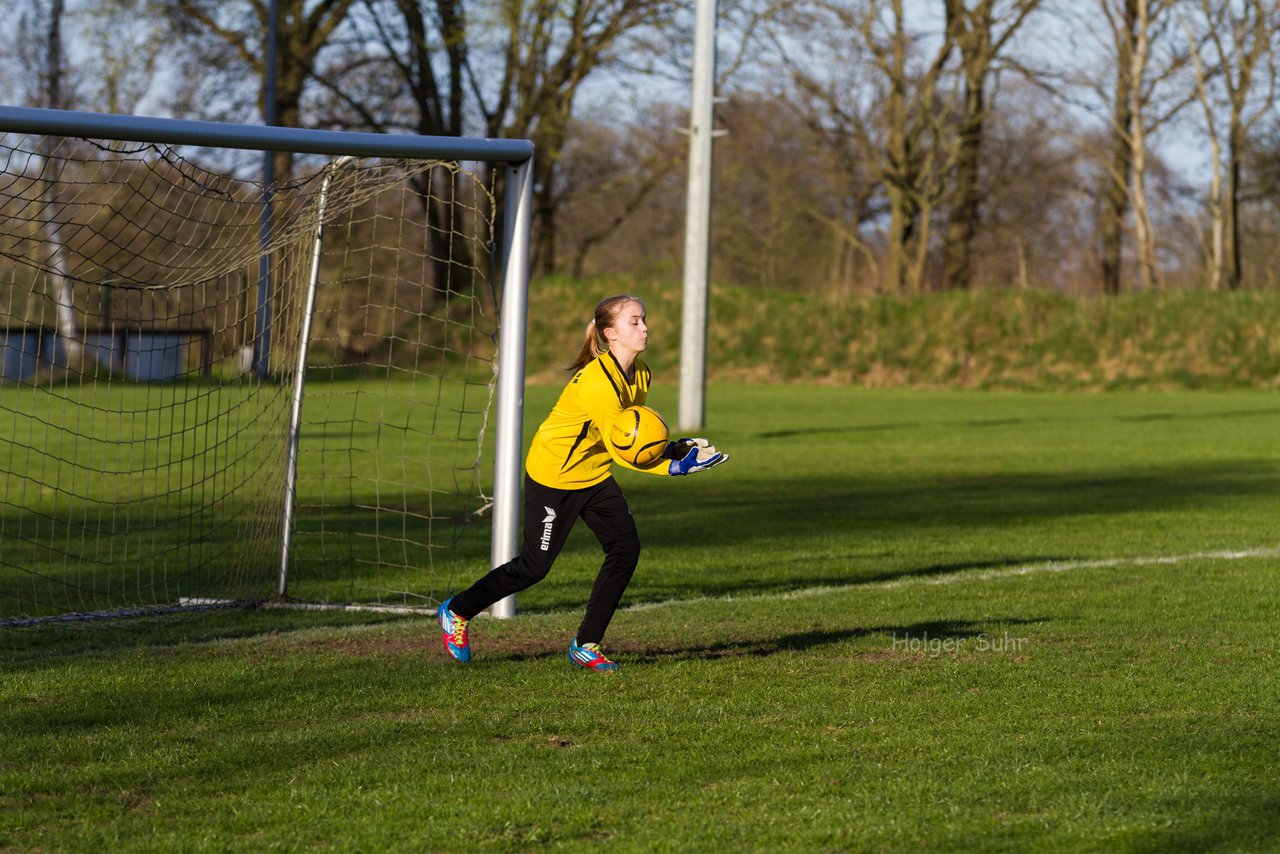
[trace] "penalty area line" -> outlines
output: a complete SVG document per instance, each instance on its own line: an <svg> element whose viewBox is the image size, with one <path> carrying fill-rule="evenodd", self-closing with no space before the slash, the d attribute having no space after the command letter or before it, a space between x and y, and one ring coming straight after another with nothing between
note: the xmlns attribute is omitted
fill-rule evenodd
<svg viewBox="0 0 1280 854"><path fill-rule="evenodd" d="M854 582L844 585L824 585L772 593L713 596L666 600L632 605L620 610L643 611L688 604L702 604L713 602L771 601L800 599L867 590L890 590L920 586L941 586L970 581L980 582L1045 573L1061 573L1092 569L1106 569L1127 566L1143 567L1172 566L1199 561L1234 561L1247 559L1280 557L1280 546L1240 550L1225 550L1196 552L1179 555L1102 558L1067 561L1042 561L982 570L962 570L930 576L908 576L880 581Z"/></svg>

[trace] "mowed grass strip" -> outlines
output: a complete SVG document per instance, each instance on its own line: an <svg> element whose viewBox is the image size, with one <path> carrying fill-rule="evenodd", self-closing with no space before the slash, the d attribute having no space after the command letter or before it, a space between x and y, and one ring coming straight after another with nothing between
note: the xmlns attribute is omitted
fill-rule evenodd
<svg viewBox="0 0 1280 854"><path fill-rule="evenodd" d="M0 688L0 847L212 850L327 847L340 850L715 849L1262 850L1280 834L1274 774L1278 728L1273 557L1140 563L1012 575L1026 564L1272 547L1278 470L1270 447L1278 414L1269 396L1245 393L1079 397L742 388L714 389L708 433L736 455L727 467L681 482L634 476L624 482L647 546L628 603L616 618L607 642L624 669L605 678L572 670L563 658L599 557L589 535L576 537L550 579L522 596L516 621L476 620L476 661L464 668L445 658L432 620L262 613L179 620L169 638L118 631L11 632Z"/></svg>

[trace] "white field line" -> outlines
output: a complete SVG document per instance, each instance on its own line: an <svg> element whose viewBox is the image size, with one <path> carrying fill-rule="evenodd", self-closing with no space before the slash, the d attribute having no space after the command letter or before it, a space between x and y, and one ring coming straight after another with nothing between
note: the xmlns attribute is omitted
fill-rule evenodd
<svg viewBox="0 0 1280 854"><path fill-rule="evenodd" d="M869 590L890 590L919 586L939 586L972 581L986 581L1044 573L1057 573L1128 566L1169 566L1198 561L1232 561L1245 559L1280 557L1280 546L1231 551L1211 551L1165 556L1103 558L1073 561L1046 561L979 570L958 570L949 573L924 576L905 575L894 579L838 585L825 585L780 592L740 595L733 594L673 599L630 605L618 610L633 612L707 603L793 600ZM266 601L256 607L295 610L333 610L434 615L435 608L422 606L346 604L336 605L316 603ZM232 600L183 598L178 608L203 608L236 605ZM36 618L30 623L82 618L87 615ZM575 607L539 613L543 615L570 613L581 609Z"/></svg>
<svg viewBox="0 0 1280 854"><path fill-rule="evenodd" d="M1180 555L1105 558L1071 561L1046 561L981 570L959 570L950 573L926 576L906 576L889 580L841 585L824 585L782 592L742 595L727 594L722 596L673 599L648 603L639 603L620 610L641 611L681 605L736 601L791 600L867 590L890 590L919 586L939 586L971 581L986 581L1044 573L1060 573L1091 569L1104 569L1125 566L1170 566L1199 561L1233 561L1246 559L1280 557L1280 546L1242 550L1205 551Z"/></svg>

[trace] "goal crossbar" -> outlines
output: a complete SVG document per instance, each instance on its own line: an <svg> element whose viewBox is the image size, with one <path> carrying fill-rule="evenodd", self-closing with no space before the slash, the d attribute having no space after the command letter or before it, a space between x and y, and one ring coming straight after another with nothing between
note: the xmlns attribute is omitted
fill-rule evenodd
<svg viewBox="0 0 1280 854"><path fill-rule="evenodd" d="M334 156L348 155L410 159L483 160L514 164L526 163L534 156L533 143L527 140L517 140L383 134L291 128L35 108L0 106L0 131L143 142L266 151L283 151Z"/></svg>

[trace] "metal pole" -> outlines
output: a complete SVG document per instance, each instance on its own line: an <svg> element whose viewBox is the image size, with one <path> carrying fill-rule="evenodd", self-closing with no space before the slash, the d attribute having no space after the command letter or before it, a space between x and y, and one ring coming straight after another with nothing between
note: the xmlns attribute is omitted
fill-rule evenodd
<svg viewBox="0 0 1280 854"><path fill-rule="evenodd" d="M253 348L253 373L262 380L268 378L270 370L270 344L271 330L270 326L272 291L271 280L271 256L269 250L273 217L271 184L274 180L273 168L269 165L273 155L268 153L265 158L268 164L263 170L262 204L260 212L260 255L258 279L258 291Z"/></svg>
<svg viewBox="0 0 1280 854"><path fill-rule="evenodd" d="M318 202L317 221L314 240L312 264L304 303L287 443L287 461L282 530L282 543L277 595L284 597L287 593L288 568L295 521L297 468L300 437L300 421L310 336L322 254L324 220L326 213L328 193L334 172L350 161L350 157L343 157L330 164L322 181Z"/></svg>
<svg viewBox="0 0 1280 854"><path fill-rule="evenodd" d="M496 161L506 163L521 163L533 155L533 144L528 140L486 139L320 130L121 115L76 111L0 106L0 132L133 141L204 147L317 154L335 156L351 154L370 157L420 159Z"/></svg>
<svg viewBox="0 0 1280 854"><path fill-rule="evenodd" d="M702 428L705 418L706 346L711 200L711 180L714 95L716 0L697 0L694 59L689 134L690 138L684 264L684 291L678 424L680 431L690 431Z"/></svg>
<svg viewBox="0 0 1280 854"><path fill-rule="evenodd" d="M498 355L497 418L495 445L493 529L491 543L491 567L500 566L515 557L519 550L520 497L522 476L522 439L531 211L533 160L507 166L506 180L502 283ZM496 618L514 617L516 604L514 594L492 605L489 612Z"/></svg>

